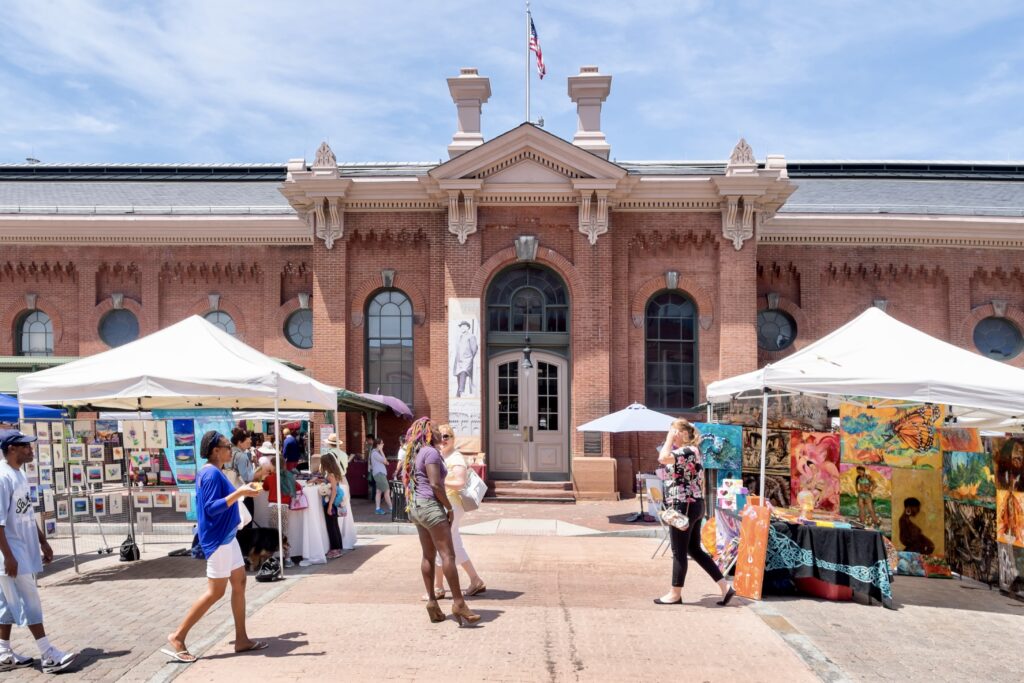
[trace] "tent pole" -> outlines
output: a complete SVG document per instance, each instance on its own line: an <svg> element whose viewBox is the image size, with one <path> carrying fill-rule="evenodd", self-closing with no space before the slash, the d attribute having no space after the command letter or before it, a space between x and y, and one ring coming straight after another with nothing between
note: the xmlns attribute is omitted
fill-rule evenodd
<svg viewBox="0 0 1024 683"><path fill-rule="evenodd" d="M767 439L768 411L768 389L765 387L762 397L762 415L761 438L760 469L760 486L759 490L760 494L759 499L760 505L764 506L766 497L765 492L765 477L766 461Z"/></svg>
<svg viewBox="0 0 1024 683"><path fill-rule="evenodd" d="M275 443L276 441L275 466L276 474L275 481L276 487L277 513L277 523L280 554L280 574L283 579L284 576L285 552L283 544L283 521L281 489L281 482L282 474L280 457L282 445L280 432L279 400L276 396L274 400Z"/></svg>

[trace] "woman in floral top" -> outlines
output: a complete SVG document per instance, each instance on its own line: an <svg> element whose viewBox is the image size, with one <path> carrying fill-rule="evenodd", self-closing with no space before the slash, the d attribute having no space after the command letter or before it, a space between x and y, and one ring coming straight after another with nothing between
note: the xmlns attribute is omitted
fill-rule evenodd
<svg viewBox="0 0 1024 683"><path fill-rule="evenodd" d="M698 448L699 434L693 425L684 419L678 419L671 424L666 440L660 452L659 462L667 466L670 478L666 488L666 505L686 515L689 520L689 527L685 532L669 526L670 539L673 555L672 587L668 593L653 601L659 605L682 604L681 592L684 585L688 566L688 553L703 570L717 582L723 597L717 604L726 606L735 593L711 557L705 552L701 544L701 528L704 512L702 456Z"/></svg>

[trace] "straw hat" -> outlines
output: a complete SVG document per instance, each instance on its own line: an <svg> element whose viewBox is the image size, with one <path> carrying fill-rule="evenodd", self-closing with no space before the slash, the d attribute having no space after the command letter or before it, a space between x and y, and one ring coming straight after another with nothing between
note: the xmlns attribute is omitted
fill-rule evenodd
<svg viewBox="0 0 1024 683"><path fill-rule="evenodd" d="M327 446L334 447L340 447L339 439L337 434L331 433L327 438L325 442Z"/></svg>
<svg viewBox="0 0 1024 683"><path fill-rule="evenodd" d="M274 446L270 441L264 441L262 445L257 449L259 453L267 455L274 455L278 453Z"/></svg>

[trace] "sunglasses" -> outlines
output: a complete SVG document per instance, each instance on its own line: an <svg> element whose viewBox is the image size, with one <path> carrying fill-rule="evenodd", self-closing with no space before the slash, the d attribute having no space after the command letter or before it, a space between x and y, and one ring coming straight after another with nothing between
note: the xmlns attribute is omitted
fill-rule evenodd
<svg viewBox="0 0 1024 683"><path fill-rule="evenodd" d="M448 434L443 434L442 433L441 438L443 441L447 441L453 438L452 435Z"/></svg>

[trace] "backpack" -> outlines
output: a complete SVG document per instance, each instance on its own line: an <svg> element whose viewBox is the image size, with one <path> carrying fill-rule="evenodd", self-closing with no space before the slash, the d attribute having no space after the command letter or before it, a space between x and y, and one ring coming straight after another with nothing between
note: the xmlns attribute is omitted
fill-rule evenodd
<svg viewBox="0 0 1024 683"><path fill-rule="evenodd" d="M120 547L120 561L125 562L140 560L140 552L131 535L129 535L122 543Z"/></svg>
<svg viewBox="0 0 1024 683"><path fill-rule="evenodd" d="M281 567L279 559L275 557L271 557L264 561L256 573L255 578L256 582L274 582L282 579L281 574Z"/></svg>

